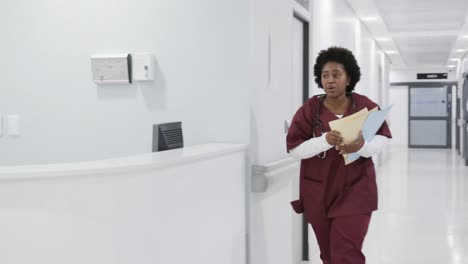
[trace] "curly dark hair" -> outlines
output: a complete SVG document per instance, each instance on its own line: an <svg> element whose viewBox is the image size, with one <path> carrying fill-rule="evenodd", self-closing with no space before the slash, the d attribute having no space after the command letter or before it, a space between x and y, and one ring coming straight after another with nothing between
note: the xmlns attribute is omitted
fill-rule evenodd
<svg viewBox="0 0 468 264"><path fill-rule="evenodd" d="M314 71L315 81L320 88L323 88L321 81L322 70L325 64L329 62L335 62L343 65L345 70L351 81L350 82L346 89L346 93L350 93L354 90L355 86L360 79L361 75L360 69L354 56L352 52L347 49L340 47L332 46L325 50L321 50L316 60L314 67Z"/></svg>

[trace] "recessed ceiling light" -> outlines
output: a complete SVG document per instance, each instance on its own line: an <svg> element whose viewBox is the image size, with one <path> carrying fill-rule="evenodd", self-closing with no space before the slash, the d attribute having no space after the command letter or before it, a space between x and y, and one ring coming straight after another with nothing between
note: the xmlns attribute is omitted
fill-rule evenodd
<svg viewBox="0 0 468 264"><path fill-rule="evenodd" d="M369 16L365 17L362 17L362 20L365 21L377 21L378 19L378 17L374 16Z"/></svg>
<svg viewBox="0 0 468 264"><path fill-rule="evenodd" d="M456 67L456 65L449 65L446 67L452 68Z"/></svg>
<svg viewBox="0 0 468 264"><path fill-rule="evenodd" d="M466 50L464 49L457 49L454 51L459 52L464 52Z"/></svg>
<svg viewBox="0 0 468 264"><path fill-rule="evenodd" d="M385 53L390 54L395 54L399 52L392 50L388 50L390 51L385 51Z"/></svg>
<svg viewBox="0 0 468 264"><path fill-rule="evenodd" d="M460 59L454 58L452 58L448 60L452 61L458 61Z"/></svg>

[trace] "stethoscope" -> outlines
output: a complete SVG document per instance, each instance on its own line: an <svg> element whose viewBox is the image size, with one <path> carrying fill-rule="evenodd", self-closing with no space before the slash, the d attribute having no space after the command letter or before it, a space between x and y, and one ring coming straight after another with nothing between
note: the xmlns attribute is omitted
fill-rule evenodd
<svg viewBox="0 0 468 264"><path fill-rule="evenodd" d="M313 121L312 128L312 134L314 138L317 136L321 136L323 133L323 125L319 117L320 113L321 107L326 96L326 94L322 94L324 95L318 95L319 99L319 103L317 107L317 109L315 113L315 117ZM350 97L352 105L353 112L355 108L355 104L353 98L350 93L346 95L350 96ZM326 157L326 151L323 152L316 155L320 158L323 159ZM316 134L317 128L320 133L320 135Z"/></svg>

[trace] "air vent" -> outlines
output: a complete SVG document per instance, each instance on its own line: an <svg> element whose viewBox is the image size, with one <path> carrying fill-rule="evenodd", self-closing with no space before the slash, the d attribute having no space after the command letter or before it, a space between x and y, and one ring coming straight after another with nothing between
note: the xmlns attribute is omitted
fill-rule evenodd
<svg viewBox="0 0 468 264"><path fill-rule="evenodd" d="M183 147L183 135L182 131L181 122L176 122L172 123L168 123L156 125L153 125L153 152L174 149Z"/></svg>

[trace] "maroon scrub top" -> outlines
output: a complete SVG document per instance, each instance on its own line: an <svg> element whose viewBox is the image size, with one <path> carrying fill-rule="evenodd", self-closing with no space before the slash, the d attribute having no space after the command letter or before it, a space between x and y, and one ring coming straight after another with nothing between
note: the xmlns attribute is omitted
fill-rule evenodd
<svg viewBox="0 0 468 264"><path fill-rule="evenodd" d="M290 203L298 214L305 212L307 218L316 213L324 213L330 218L339 216L365 214L377 210L378 198L374 164L371 158L362 157L350 164L345 165L343 156L333 147L326 151L326 156L323 160L317 156L301 160L300 175L300 199ZM303 106L299 108L293 119L287 135L287 152L313 137L313 122L320 103L320 109L319 118L323 127L323 133L330 131L329 122L338 118L320 102L319 96L314 96L305 102ZM352 93L352 103L343 117L356 113L366 107L369 111L378 105L365 96ZM391 138L391 133L385 121L376 134Z"/></svg>

